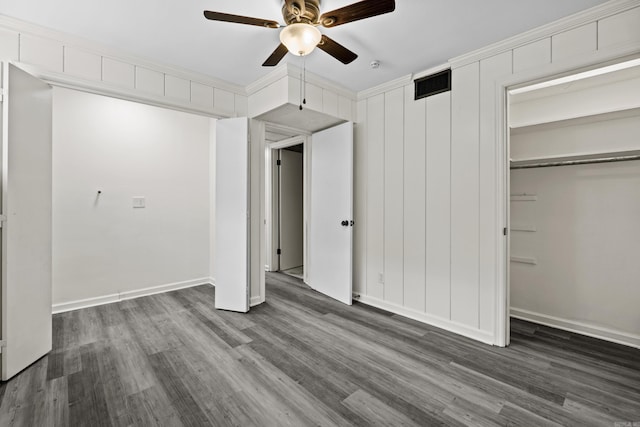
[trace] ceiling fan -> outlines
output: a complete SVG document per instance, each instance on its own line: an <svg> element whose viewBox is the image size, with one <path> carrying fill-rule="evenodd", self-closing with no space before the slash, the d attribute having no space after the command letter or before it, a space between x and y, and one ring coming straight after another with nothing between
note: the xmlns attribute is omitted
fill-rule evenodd
<svg viewBox="0 0 640 427"><path fill-rule="evenodd" d="M344 64L349 64L357 58L356 54L320 32L317 27L321 25L328 28L371 17L395 11L395 0L363 0L332 11L320 14L320 0L284 0L282 14L286 24L282 25L276 21L243 16L211 11L204 11L204 16L210 20L220 21L252 25L275 29L283 28L280 34L281 43L262 65L267 66L276 66L288 52L298 56L304 56L312 52L316 46Z"/></svg>

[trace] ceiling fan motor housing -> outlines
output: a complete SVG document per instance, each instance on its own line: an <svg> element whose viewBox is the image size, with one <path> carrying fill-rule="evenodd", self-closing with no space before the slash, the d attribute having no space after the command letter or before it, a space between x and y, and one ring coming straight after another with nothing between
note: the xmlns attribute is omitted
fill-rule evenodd
<svg viewBox="0 0 640 427"><path fill-rule="evenodd" d="M320 15L320 0L295 0L290 2L285 1L282 10L283 18L287 24L300 23L305 23L317 26Z"/></svg>

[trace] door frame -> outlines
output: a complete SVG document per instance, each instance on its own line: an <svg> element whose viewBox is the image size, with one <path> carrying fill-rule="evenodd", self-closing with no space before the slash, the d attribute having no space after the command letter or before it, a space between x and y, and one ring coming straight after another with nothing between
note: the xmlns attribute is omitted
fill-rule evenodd
<svg viewBox="0 0 640 427"><path fill-rule="evenodd" d="M279 186L274 173L274 152L278 150L296 145L303 144L303 262L304 268L303 281L308 283L308 226L310 218L309 205L310 171L309 165L311 154L310 136L303 132L299 135L276 142L267 143L265 149L265 188L266 194L265 198L266 258L265 271L279 271L279 262L277 254L278 244L279 222L276 217L278 206Z"/></svg>
<svg viewBox="0 0 640 427"><path fill-rule="evenodd" d="M494 337L494 345L502 347L508 346L510 342L510 161L509 92L514 89L578 73L629 60L640 58L640 52L637 46L628 46L623 48L607 51L598 51L585 57L580 57L556 63L548 64L542 67L510 75L496 80L494 93L496 108L495 122L496 136L496 155L497 175L495 184L497 205L496 230L503 237L497 244L495 324ZM505 236L502 231L505 227L507 231Z"/></svg>

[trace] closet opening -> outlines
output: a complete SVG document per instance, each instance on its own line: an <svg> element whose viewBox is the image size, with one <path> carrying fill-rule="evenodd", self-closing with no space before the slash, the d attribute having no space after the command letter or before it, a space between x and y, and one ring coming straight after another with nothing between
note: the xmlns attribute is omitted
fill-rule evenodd
<svg viewBox="0 0 640 427"><path fill-rule="evenodd" d="M267 260L266 271L283 273L306 282L307 232L306 228L307 206L306 175L308 171L306 150L307 136L300 131L267 124L267 136L265 168L267 172L265 191L267 240L266 244Z"/></svg>
<svg viewBox="0 0 640 427"><path fill-rule="evenodd" d="M640 312L636 309L640 298L638 254L640 250L640 100L640 62L636 59L508 91L508 153L510 164L506 187L508 196L507 289L508 319L507 339L522 339L536 333L564 338L576 346L580 335L640 348Z"/></svg>

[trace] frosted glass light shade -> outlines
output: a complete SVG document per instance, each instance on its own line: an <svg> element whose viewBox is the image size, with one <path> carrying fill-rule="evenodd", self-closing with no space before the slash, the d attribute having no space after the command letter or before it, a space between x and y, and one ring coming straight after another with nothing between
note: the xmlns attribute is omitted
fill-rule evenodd
<svg viewBox="0 0 640 427"><path fill-rule="evenodd" d="M321 33L315 26L304 23L295 23L287 26L280 32L280 41L287 47L288 51L297 56L305 56L312 52L321 39Z"/></svg>

